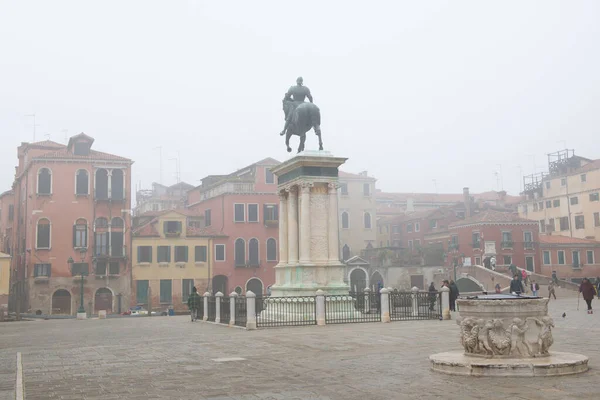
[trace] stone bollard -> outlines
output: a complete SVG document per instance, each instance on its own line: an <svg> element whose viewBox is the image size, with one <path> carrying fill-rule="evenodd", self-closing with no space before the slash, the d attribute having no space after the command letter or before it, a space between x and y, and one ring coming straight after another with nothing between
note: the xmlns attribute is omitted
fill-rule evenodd
<svg viewBox="0 0 600 400"><path fill-rule="evenodd" d="M106 310L99 310L98 313L98 318L101 319L106 319L107 315Z"/></svg>
<svg viewBox="0 0 600 400"><path fill-rule="evenodd" d="M209 292L205 292L203 296L203 310L204 308L203 315L203 321L207 321L208 319L208 298L210 295L210 293Z"/></svg>
<svg viewBox="0 0 600 400"><path fill-rule="evenodd" d="M364 289L364 293L363 312L366 313L370 313L371 309L370 300L370 295L371 291L368 287Z"/></svg>
<svg viewBox="0 0 600 400"><path fill-rule="evenodd" d="M246 300L247 304L246 305L247 315L246 330L253 330L257 329L256 316L256 295L251 291L246 291Z"/></svg>
<svg viewBox="0 0 600 400"><path fill-rule="evenodd" d="M215 295L215 323L221 323L220 318L221 311L222 297L224 296L222 292L217 292Z"/></svg>
<svg viewBox="0 0 600 400"><path fill-rule="evenodd" d="M316 317L317 325L319 326L323 326L326 324L325 309L325 294L323 290L320 289L316 291Z"/></svg>
<svg viewBox="0 0 600 400"><path fill-rule="evenodd" d="M412 309L412 315L414 316L418 316L419 314L418 294L419 290L416 286L411 289Z"/></svg>
<svg viewBox="0 0 600 400"><path fill-rule="evenodd" d="M238 295L235 291L231 293L230 292L229 298L230 296L230 317L229 326L234 326L235 324L236 301L236 299Z"/></svg>
<svg viewBox="0 0 600 400"><path fill-rule="evenodd" d="M451 316L449 306L449 297L450 289L446 286L445 286L440 289L441 294L442 308L442 318L445 320L450 320Z"/></svg>
<svg viewBox="0 0 600 400"><path fill-rule="evenodd" d="M381 302L380 300L381 308L381 321L384 323L389 323L390 321L390 307L389 290L385 288L380 289L380 294Z"/></svg>

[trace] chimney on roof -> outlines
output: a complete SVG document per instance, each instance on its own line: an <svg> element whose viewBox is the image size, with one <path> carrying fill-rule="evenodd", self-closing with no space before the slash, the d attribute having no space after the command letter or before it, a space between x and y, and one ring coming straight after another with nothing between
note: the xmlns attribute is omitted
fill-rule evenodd
<svg viewBox="0 0 600 400"><path fill-rule="evenodd" d="M368 172L367 171L363 171L358 174L361 176L366 176L364 177L368 176Z"/></svg>
<svg viewBox="0 0 600 400"><path fill-rule="evenodd" d="M406 213L410 213L414 212L414 199L411 197L409 197L407 198Z"/></svg>
<svg viewBox="0 0 600 400"><path fill-rule="evenodd" d="M465 208L465 218L467 218L471 217L471 200L468 187L464 187L463 190L463 200Z"/></svg>
<svg viewBox="0 0 600 400"><path fill-rule="evenodd" d="M506 198L507 192L503 190L503 191L498 192L498 203L497 205L501 207L505 207L506 202Z"/></svg>

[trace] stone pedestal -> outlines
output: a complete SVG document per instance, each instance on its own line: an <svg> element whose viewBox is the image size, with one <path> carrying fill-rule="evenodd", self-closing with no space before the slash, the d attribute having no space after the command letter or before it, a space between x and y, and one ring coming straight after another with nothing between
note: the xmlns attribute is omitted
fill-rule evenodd
<svg viewBox="0 0 600 400"><path fill-rule="evenodd" d="M548 315L548 299L507 295L488 295L477 298L456 300L460 315L457 322L460 326L460 340L463 350L430 355L433 370L457 375L492 376L547 376L579 373L587 370L588 358L578 354L550 352L550 348L554 341L552 333L554 322Z"/></svg>
<svg viewBox="0 0 600 400"><path fill-rule="evenodd" d="M280 261L276 267L276 282L271 289L271 297L296 296L314 296L317 290L322 290L325 294L334 295L348 294L349 286L343 281L345 265L340 261L338 231L338 169L347 159L332 156L328 151L306 151L271 170L278 178L278 187L280 198L280 212L279 227L280 236L279 247Z"/></svg>

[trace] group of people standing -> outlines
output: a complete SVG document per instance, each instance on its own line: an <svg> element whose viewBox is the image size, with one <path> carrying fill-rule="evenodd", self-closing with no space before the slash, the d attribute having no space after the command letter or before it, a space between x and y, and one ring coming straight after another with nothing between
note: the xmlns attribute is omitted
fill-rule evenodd
<svg viewBox="0 0 600 400"><path fill-rule="evenodd" d="M441 287L448 287L450 291L449 294L449 302L450 302L449 306L451 311L456 311L456 300L459 295L459 290L456 284L453 280L443 280ZM433 311L436 299L437 299L437 290L435 287L434 282L431 282L428 290L430 295L430 310Z"/></svg>

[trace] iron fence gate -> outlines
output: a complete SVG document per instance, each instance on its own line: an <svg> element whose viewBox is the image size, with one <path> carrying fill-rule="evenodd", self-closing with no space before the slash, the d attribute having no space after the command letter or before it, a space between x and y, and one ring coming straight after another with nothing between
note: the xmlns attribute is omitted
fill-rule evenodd
<svg viewBox="0 0 600 400"><path fill-rule="evenodd" d="M227 324L229 324L230 318L230 297L224 297L226 296L222 297L221 296L220 315L220 323Z"/></svg>
<svg viewBox="0 0 600 400"><path fill-rule="evenodd" d="M246 327L247 317L247 312L246 297L242 296L238 296L234 298L235 304L235 325L238 326Z"/></svg>
<svg viewBox="0 0 600 400"><path fill-rule="evenodd" d="M406 320L440 319L442 313L441 304L441 292L432 293L426 292L393 292L389 294L390 317L391 321Z"/></svg>
<svg viewBox="0 0 600 400"><path fill-rule="evenodd" d="M213 322L215 321L216 317L216 299L214 296L210 296L209 298L208 296L208 316L207 320Z"/></svg>
<svg viewBox="0 0 600 400"><path fill-rule="evenodd" d="M381 322L380 295L377 293L364 293L351 293L348 295L331 295L325 296L325 320L326 324L356 323L371 322Z"/></svg>

